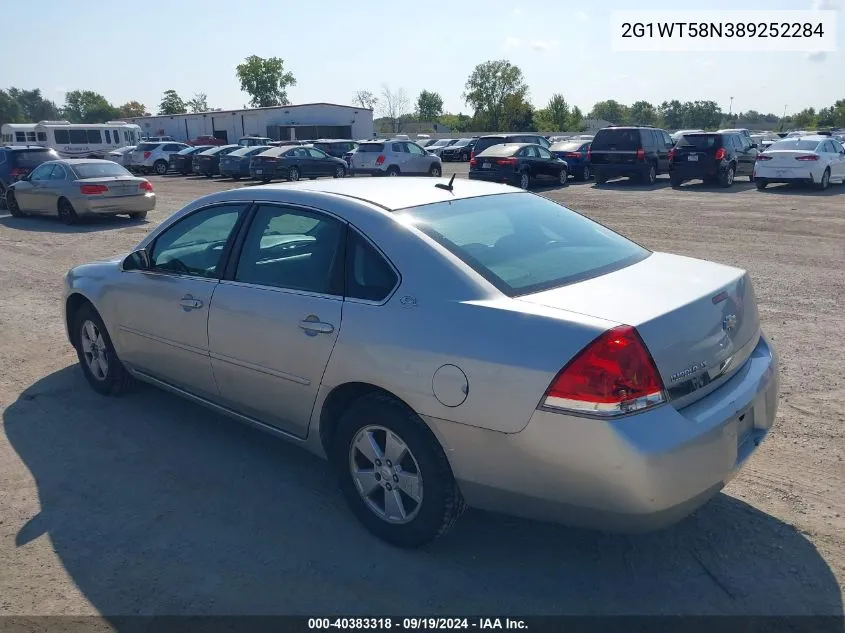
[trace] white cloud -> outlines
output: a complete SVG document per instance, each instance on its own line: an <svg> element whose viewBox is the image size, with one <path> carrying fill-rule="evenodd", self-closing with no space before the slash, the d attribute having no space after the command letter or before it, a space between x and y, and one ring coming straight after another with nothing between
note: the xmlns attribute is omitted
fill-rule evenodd
<svg viewBox="0 0 845 633"><path fill-rule="evenodd" d="M816 52L808 53L806 57L808 61L815 62L820 62L824 61L827 57L827 53L823 51L818 51Z"/></svg>
<svg viewBox="0 0 845 633"><path fill-rule="evenodd" d="M812 10L828 10L837 11L842 10L843 6L842 0L812 0L811 7Z"/></svg>
<svg viewBox="0 0 845 633"><path fill-rule="evenodd" d="M505 47L508 49L515 49L521 47L521 41L519 38L511 37L507 37L505 40Z"/></svg>
<svg viewBox="0 0 845 633"><path fill-rule="evenodd" d="M524 12L523 10L519 8L515 8L514 10L513 8L513 14L517 16L520 16L524 14Z"/></svg>
<svg viewBox="0 0 845 633"><path fill-rule="evenodd" d="M576 15L576 17L583 21L588 21L589 19L589 15L583 11L577 11L575 15Z"/></svg>
<svg viewBox="0 0 845 633"><path fill-rule="evenodd" d="M533 40L530 45L534 50L546 52L556 47L558 43L557 41Z"/></svg>

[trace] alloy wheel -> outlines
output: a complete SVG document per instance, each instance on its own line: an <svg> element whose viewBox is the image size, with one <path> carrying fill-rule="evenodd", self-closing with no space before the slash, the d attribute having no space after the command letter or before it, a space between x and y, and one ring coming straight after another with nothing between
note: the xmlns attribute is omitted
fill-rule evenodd
<svg viewBox="0 0 845 633"><path fill-rule="evenodd" d="M85 360L88 368L92 376L99 381L107 380L109 367L107 352L107 346L101 332L95 323L90 320L85 320L82 325L80 336L80 342Z"/></svg>

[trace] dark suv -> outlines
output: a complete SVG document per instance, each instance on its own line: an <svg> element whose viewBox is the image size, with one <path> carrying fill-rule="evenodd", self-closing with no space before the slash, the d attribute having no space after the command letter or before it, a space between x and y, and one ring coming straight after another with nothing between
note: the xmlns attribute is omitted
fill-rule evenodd
<svg viewBox="0 0 845 633"><path fill-rule="evenodd" d="M0 148L0 207L5 208L5 191L12 184L25 176L36 167L46 161L60 159L55 150L38 146L5 146Z"/></svg>
<svg viewBox="0 0 845 633"><path fill-rule="evenodd" d="M588 156L597 183L601 184L612 178L621 177L636 178L646 184L653 184L658 174L667 173L669 169L669 151L674 145L670 135L662 129L650 127L610 127L601 129L597 132L592 142Z"/></svg>
<svg viewBox="0 0 845 633"><path fill-rule="evenodd" d="M753 182L753 172L758 151L750 138L739 132L692 133L681 136L676 145L670 152L670 179L673 187L679 187L685 180L702 179L705 183L717 182L724 187L729 187L733 184L735 176L746 176Z"/></svg>
<svg viewBox="0 0 845 633"><path fill-rule="evenodd" d="M493 145L504 144L521 143L536 144L548 149L550 145L549 141L541 135L532 133L516 133L512 134L504 134L483 136L477 139L471 153L470 159L474 157Z"/></svg>
<svg viewBox="0 0 845 633"><path fill-rule="evenodd" d="M343 159L347 153L353 152L358 145L355 141L340 139L321 139L313 142L313 147L321 150L327 154L334 157Z"/></svg>

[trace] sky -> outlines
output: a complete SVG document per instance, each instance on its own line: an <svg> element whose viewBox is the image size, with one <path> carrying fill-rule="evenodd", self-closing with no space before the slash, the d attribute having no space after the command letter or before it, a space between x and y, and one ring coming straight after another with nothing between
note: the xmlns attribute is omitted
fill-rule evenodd
<svg viewBox="0 0 845 633"><path fill-rule="evenodd" d="M534 106L541 107L557 92L586 113L596 101L611 99L627 104L643 99L656 105L665 100L713 99L726 111L794 112L807 107L822 108L845 96L845 0L712 0L707 4L689 0L590 0L472 0L430 3L407 0L327 0L295 1L147 0L123 5L102 0L41 0L35 12L27 2L7 2L4 9L6 28L0 40L0 58L5 60L0 87L40 88L45 96L62 104L67 90L94 89L116 105L137 99L155 115L164 90L175 89L185 101L197 93L207 93L210 108L237 109L249 102L236 79L235 67L249 55L282 57L298 83L287 92L291 103L325 102L350 104L357 90L404 89L412 100L424 89L440 92L447 112L472 114L461 95L474 65L492 59L506 59L522 68ZM760 10L838 8L837 52L699 53L613 52L610 42L610 12L634 8L655 11L704 8ZM35 23L38 29L13 26Z"/></svg>

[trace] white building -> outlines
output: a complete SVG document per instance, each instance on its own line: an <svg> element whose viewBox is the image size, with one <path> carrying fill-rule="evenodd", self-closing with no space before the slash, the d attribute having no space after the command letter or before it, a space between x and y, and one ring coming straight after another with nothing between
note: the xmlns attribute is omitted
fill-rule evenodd
<svg viewBox="0 0 845 633"><path fill-rule="evenodd" d="M192 114L162 115L128 118L122 120L140 125L144 136L171 136L176 140L189 141L201 136L212 136L235 144L241 136L265 136L278 140L333 138L364 139L374 137L373 110L359 107L324 103L313 103L250 109L223 110Z"/></svg>

